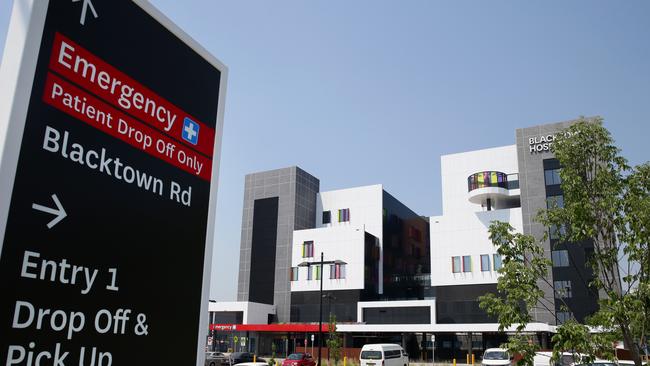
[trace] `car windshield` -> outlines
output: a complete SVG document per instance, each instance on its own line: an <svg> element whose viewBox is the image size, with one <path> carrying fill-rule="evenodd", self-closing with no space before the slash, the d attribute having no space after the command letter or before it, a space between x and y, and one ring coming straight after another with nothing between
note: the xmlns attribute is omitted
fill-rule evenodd
<svg viewBox="0 0 650 366"><path fill-rule="evenodd" d="M382 355L381 351L362 351L360 357L362 359L366 359L377 360L382 359Z"/></svg>
<svg viewBox="0 0 650 366"><path fill-rule="evenodd" d="M303 354L301 353L292 353L294 354L290 354L288 357L289 360L301 360L303 358Z"/></svg>
<svg viewBox="0 0 650 366"><path fill-rule="evenodd" d="M509 358L507 352L503 351L487 351L489 352L485 352L483 359L488 360L508 360Z"/></svg>

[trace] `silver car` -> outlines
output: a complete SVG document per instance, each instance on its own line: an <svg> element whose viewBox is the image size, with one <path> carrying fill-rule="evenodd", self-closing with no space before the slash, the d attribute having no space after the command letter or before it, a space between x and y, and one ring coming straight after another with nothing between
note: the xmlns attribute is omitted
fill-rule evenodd
<svg viewBox="0 0 650 366"><path fill-rule="evenodd" d="M206 355L205 366L229 366L229 360L227 356L220 352L206 352Z"/></svg>

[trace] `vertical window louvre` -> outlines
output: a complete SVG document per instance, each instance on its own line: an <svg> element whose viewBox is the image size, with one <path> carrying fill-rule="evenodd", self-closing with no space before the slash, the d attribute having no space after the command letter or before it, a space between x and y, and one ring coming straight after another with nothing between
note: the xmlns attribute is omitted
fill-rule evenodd
<svg viewBox="0 0 650 366"><path fill-rule="evenodd" d="M502 267L502 259L500 254L493 254L493 262L494 270L497 271Z"/></svg>
<svg viewBox="0 0 650 366"><path fill-rule="evenodd" d="M298 281L298 272L299 268L297 267L292 267L291 270L290 274L291 276L291 281Z"/></svg>
<svg viewBox="0 0 650 366"><path fill-rule="evenodd" d="M452 273L460 273L461 271L461 263L460 256L455 256L453 257L452 258Z"/></svg>
<svg viewBox="0 0 650 366"><path fill-rule="evenodd" d="M345 208L347 209L342 209L338 210L338 221L341 222L346 222L350 221L350 217L349 208Z"/></svg>
<svg viewBox="0 0 650 366"><path fill-rule="evenodd" d="M471 260L471 256L463 256L462 261L463 259L463 269L462 267L463 272L470 272L472 271Z"/></svg>
<svg viewBox="0 0 650 366"><path fill-rule="evenodd" d="M302 247L302 257L305 258L310 258L314 256L314 245L313 241L304 241Z"/></svg>
<svg viewBox="0 0 650 366"><path fill-rule="evenodd" d="M313 268L312 266L308 266L307 269L307 280L313 280Z"/></svg>
<svg viewBox="0 0 650 366"><path fill-rule="evenodd" d="M315 280L320 280L321 278L321 267L322 266L318 265L314 267L315 269Z"/></svg>
<svg viewBox="0 0 650 366"><path fill-rule="evenodd" d="M486 255L481 255L481 271L484 272L489 272L490 270L490 259L489 255L485 254Z"/></svg>
<svg viewBox="0 0 650 366"><path fill-rule="evenodd" d="M345 277L345 265L343 264L331 264L330 267L330 279L344 279Z"/></svg>

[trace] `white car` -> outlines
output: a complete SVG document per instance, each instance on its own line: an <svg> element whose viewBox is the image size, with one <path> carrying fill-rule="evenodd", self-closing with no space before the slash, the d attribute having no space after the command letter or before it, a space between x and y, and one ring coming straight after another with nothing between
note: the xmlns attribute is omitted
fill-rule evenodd
<svg viewBox="0 0 650 366"><path fill-rule="evenodd" d="M512 359L507 350L502 348L490 348L485 350L483 355L482 362L482 366L507 366L511 365Z"/></svg>
<svg viewBox="0 0 650 366"><path fill-rule="evenodd" d="M362 347L360 355L360 366L408 366L409 361L408 354L404 351L400 345L394 344L367 344Z"/></svg>

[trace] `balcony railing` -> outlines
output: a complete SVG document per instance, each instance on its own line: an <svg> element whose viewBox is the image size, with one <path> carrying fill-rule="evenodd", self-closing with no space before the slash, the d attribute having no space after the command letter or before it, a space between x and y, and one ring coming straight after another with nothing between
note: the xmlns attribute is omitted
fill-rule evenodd
<svg viewBox="0 0 650 366"><path fill-rule="evenodd" d="M474 173L467 178L468 184L468 192L481 188L494 187L500 187L505 189L509 189L508 182L508 175L504 173L496 171L484 171L482 172Z"/></svg>

